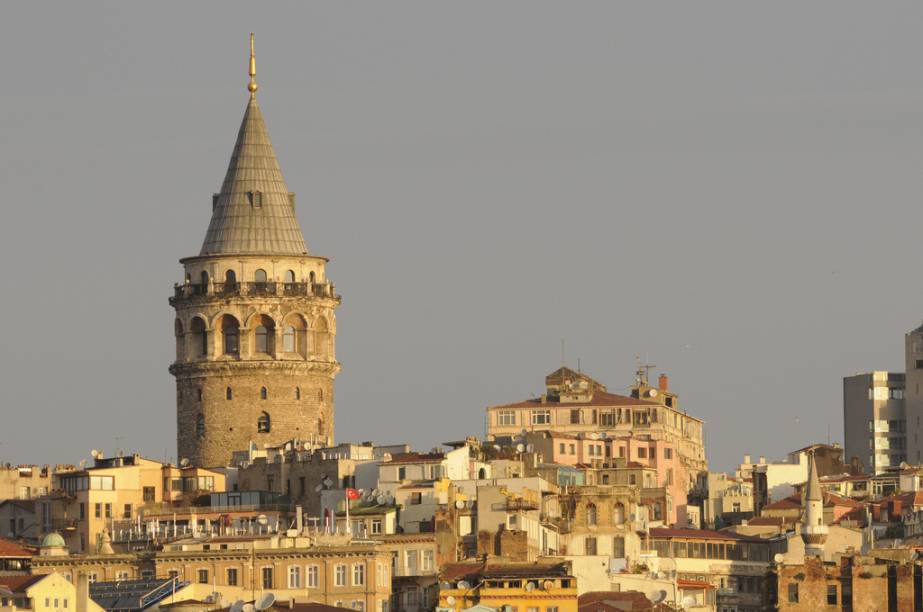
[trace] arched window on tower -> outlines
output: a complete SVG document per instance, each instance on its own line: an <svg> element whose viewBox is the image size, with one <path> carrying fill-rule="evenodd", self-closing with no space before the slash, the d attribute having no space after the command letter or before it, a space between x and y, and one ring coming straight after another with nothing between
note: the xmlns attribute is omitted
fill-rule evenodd
<svg viewBox="0 0 923 612"><path fill-rule="evenodd" d="M176 358L177 362L183 361L185 354L185 336L182 322L176 318L175 323Z"/></svg>
<svg viewBox="0 0 923 612"><path fill-rule="evenodd" d="M229 355L238 355L240 347L239 336L239 323L233 316L227 315L223 315L221 322L221 328L223 339L223 353Z"/></svg>
<svg viewBox="0 0 923 612"><path fill-rule="evenodd" d="M309 272L309 281L312 285L317 282L316 281L316 275L314 271Z"/></svg>
<svg viewBox="0 0 923 612"><path fill-rule="evenodd" d="M294 284L296 281L295 272L292 270L287 270L284 275L284 282L288 284Z"/></svg>
<svg viewBox="0 0 923 612"><path fill-rule="evenodd" d="M295 398L296 400L300 400L301 398L301 392L300 387L295 387Z"/></svg>
<svg viewBox="0 0 923 612"><path fill-rule="evenodd" d="M258 419L257 428L258 433L267 433L271 431L271 422L270 417L268 413L264 411L261 414Z"/></svg>
<svg viewBox="0 0 923 612"><path fill-rule="evenodd" d="M233 269L228 269L225 274L224 293L234 293L237 289L236 273Z"/></svg>
<svg viewBox="0 0 923 612"><path fill-rule="evenodd" d="M196 431L197 437L201 438L204 437L206 429L205 424L205 420L204 415L200 413L197 417L196 426Z"/></svg>
<svg viewBox="0 0 923 612"><path fill-rule="evenodd" d="M297 355L307 359L308 352L307 339L307 324L304 318L298 314L293 314L286 318L285 325L283 329L283 352L291 356Z"/></svg>
<svg viewBox="0 0 923 612"><path fill-rule="evenodd" d="M262 387L260 390L260 399L265 401L268 397L268 391L266 387Z"/></svg>
<svg viewBox="0 0 923 612"><path fill-rule="evenodd" d="M314 358L322 360L329 360L331 352L331 337L327 320L323 317L318 317L315 321L313 327L313 340Z"/></svg>
<svg viewBox="0 0 923 612"><path fill-rule="evenodd" d="M597 509L594 503L589 503L586 508L586 525L597 525Z"/></svg>
<svg viewBox="0 0 923 612"><path fill-rule="evenodd" d="M200 282L202 286L202 292L205 292L209 282L209 276L208 272L203 270L200 274Z"/></svg>
<svg viewBox="0 0 923 612"><path fill-rule="evenodd" d="M226 390L226 400L232 400L233 398L233 392L231 387L227 387Z"/></svg>
<svg viewBox="0 0 923 612"><path fill-rule="evenodd" d="M254 274L254 281L257 283L261 283L265 284L268 280L266 271L262 269L257 269Z"/></svg>
<svg viewBox="0 0 923 612"><path fill-rule="evenodd" d="M269 317L265 315L260 315L255 321L253 349L255 353L270 355L275 355L275 329L273 320Z"/></svg>
<svg viewBox="0 0 923 612"><path fill-rule="evenodd" d="M199 317L197 317L192 320L190 327L190 333L191 337L189 342L190 356L194 359L203 358L207 356L208 352L208 336L204 320Z"/></svg>

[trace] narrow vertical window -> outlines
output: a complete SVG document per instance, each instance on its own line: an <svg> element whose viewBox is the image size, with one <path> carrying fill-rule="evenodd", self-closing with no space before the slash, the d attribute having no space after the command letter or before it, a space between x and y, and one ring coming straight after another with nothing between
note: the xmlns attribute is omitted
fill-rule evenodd
<svg viewBox="0 0 923 612"><path fill-rule="evenodd" d="M233 392L231 387L227 387L226 392L226 400L232 400L233 398Z"/></svg>
<svg viewBox="0 0 923 612"><path fill-rule="evenodd" d="M271 422L269 414L263 411L258 419L257 428L258 433L266 433L270 432L271 428Z"/></svg>
<svg viewBox="0 0 923 612"><path fill-rule="evenodd" d="M260 399L262 400L266 400L268 396L268 391L266 387L262 387L260 391Z"/></svg>

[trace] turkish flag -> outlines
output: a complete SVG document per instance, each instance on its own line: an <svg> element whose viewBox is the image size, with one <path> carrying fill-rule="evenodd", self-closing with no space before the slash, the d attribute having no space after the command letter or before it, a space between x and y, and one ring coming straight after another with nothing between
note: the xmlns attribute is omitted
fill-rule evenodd
<svg viewBox="0 0 923 612"><path fill-rule="evenodd" d="M346 488L346 496L348 500L358 500L361 496L359 491L355 489L351 488Z"/></svg>

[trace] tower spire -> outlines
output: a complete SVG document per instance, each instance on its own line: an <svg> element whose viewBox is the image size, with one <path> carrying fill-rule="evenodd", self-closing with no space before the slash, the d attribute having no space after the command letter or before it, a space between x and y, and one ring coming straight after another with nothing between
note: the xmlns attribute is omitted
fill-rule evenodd
<svg viewBox="0 0 923 612"><path fill-rule="evenodd" d="M256 67L254 45L254 33L250 32L250 48L249 71L249 79L248 90L253 97L258 89L258 87L255 79L256 73Z"/></svg>

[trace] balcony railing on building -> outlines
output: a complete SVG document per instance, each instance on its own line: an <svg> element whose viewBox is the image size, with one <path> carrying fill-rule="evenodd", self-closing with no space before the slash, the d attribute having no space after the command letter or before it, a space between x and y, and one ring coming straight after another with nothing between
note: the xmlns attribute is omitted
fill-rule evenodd
<svg viewBox="0 0 923 612"><path fill-rule="evenodd" d="M174 286L174 293L173 300L182 300L208 296L276 296L337 298L333 283L325 283L295 282L291 283L271 282L215 282L210 284L192 283Z"/></svg>

